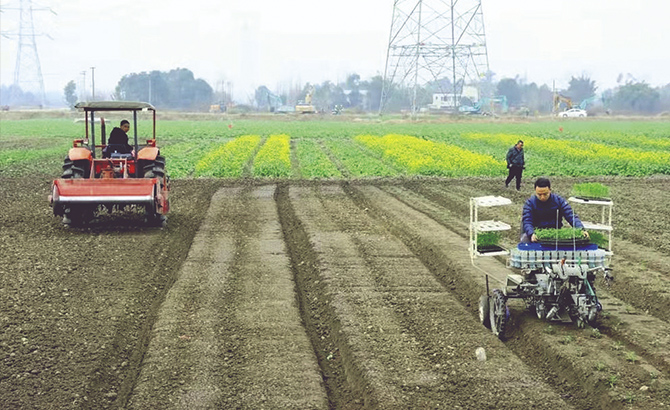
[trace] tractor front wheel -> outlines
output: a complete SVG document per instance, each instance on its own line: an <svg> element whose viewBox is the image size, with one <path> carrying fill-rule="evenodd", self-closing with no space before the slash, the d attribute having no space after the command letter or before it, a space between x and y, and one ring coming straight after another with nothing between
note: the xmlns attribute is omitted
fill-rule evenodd
<svg viewBox="0 0 670 410"><path fill-rule="evenodd" d="M85 178L88 173L90 168L90 164L88 160L79 160L73 161L66 157L64 163L62 167L63 171L61 178L68 179Z"/></svg>

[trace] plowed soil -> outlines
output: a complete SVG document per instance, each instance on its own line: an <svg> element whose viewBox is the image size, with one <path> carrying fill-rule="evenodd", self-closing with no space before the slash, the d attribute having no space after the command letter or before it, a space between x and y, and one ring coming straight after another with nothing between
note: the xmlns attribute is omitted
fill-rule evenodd
<svg viewBox="0 0 670 410"><path fill-rule="evenodd" d="M177 180L172 183L172 207L166 228L145 227L134 214L109 215L82 229L65 228L47 206L50 179L0 179L0 409L105 409L109 408L380 409L439 408L460 409L657 409L670 408L670 235L670 178L605 180L614 199L614 281L610 287L600 278L596 288L604 309L596 329L540 321L517 300L509 300L513 320L503 342L480 324L477 315L478 298L485 293L485 271L494 287L510 272L503 259L481 258L471 265L467 247L470 196L504 195L515 205L496 208L493 218L518 223L523 202L532 192L526 185L521 192L502 190L502 181L489 179L428 180L384 180L353 182L239 182L208 180ZM552 179L552 190L563 195L579 179ZM600 220L599 210L574 207L583 220ZM514 228L505 238L511 244L519 233ZM478 360L475 350L483 347L487 360Z"/></svg>

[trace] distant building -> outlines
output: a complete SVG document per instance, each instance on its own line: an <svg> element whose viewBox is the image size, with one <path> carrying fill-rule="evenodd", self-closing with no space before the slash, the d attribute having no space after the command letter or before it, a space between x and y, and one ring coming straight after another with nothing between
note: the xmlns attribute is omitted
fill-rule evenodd
<svg viewBox="0 0 670 410"><path fill-rule="evenodd" d="M432 102L428 107L432 109L457 109L462 105L470 105L479 100L479 92L477 88L472 86L464 86L460 98L454 105L454 99L455 95L452 93L434 93ZM466 99L466 101L462 100Z"/></svg>

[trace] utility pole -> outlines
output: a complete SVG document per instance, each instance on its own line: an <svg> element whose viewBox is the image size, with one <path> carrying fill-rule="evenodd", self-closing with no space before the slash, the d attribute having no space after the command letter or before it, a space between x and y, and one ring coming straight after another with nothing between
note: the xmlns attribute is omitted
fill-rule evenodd
<svg viewBox="0 0 670 410"><path fill-rule="evenodd" d="M477 85L489 70L481 0L394 0L394 6L385 67L379 113L382 114L393 94L400 92L409 92L413 117L419 110L418 92L422 86L430 92L441 93L452 110L458 110L464 85L470 84Z"/></svg>
<svg viewBox="0 0 670 410"><path fill-rule="evenodd" d="M96 101L95 100L95 77L94 75L95 71L95 67L89 67L91 68L92 88L92 100Z"/></svg>
<svg viewBox="0 0 670 410"><path fill-rule="evenodd" d="M44 83L36 43L36 37L44 35L49 36L45 34L36 32L33 19L33 11L42 11L47 10L55 14L50 8L36 7L31 0L19 0L19 7L3 7L0 11L9 10L19 10L19 29L18 33L1 32L5 38L18 37L18 44L14 75L14 80L10 98L12 104L32 103L29 101L25 101L23 97L28 93L32 93L39 106L43 108L46 102Z"/></svg>
<svg viewBox="0 0 670 410"><path fill-rule="evenodd" d="M88 101L87 95L85 89L86 91L86 72L85 70L80 73L83 77L82 91L83 95L81 96L81 100L84 101Z"/></svg>

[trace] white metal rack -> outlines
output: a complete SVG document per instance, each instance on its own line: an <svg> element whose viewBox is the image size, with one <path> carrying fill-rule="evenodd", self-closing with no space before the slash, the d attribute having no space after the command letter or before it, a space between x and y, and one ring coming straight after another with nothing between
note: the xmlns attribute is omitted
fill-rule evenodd
<svg viewBox="0 0 670 410"><path fill-rule="evenodd" d="M503 231L512 229L510 225L501 221L489 220L479 221L479 208L485 207L503 206L513 204L510 199L498 196L485 196L481 197L470 197L470 204L469 251L474 264L474 258L478 256L491 256L508 255L510 251L501 247L499 251L485 252L479 252L477 245L477 236L481 232Z"/></svg>
<svg viewBox="0 0 670 410"><path fill-rule="evenodd" d="M568 201L579 204L601 206L601 220L599 223L582 221L583 226L587 230L595 230L607 232L608 240L608 249L604 249L609 257L613 254L613 228L612 223L613 201L605 199L590 199L575 197L569 197Z"/></svg>

